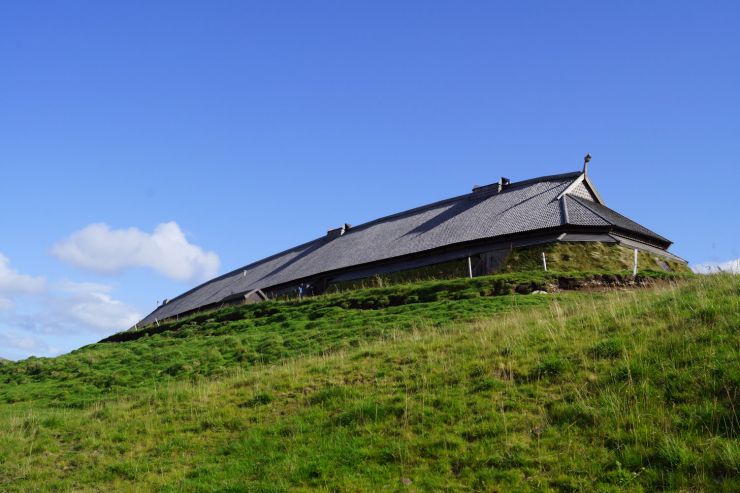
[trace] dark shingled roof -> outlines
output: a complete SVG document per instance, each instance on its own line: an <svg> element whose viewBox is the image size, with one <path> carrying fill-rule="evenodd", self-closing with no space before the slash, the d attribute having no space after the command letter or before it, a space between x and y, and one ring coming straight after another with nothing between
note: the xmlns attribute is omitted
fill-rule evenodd
<svg viewBox="0 0 740 493"><path fill-rule="evenodd" d="M322 237L233 271L201 285L159 307L139 323L146 324L221 302L231 296L258 288L264 289L335 270L389 259L461 243L510 236L569 225L623 230L668 246L671 242L599 203L583 198L583 188L572 195L562 195L582 176L579 172L537 178L509 184L500 193L496 185L479 188L473 192L381 218L347 230L343 235L334 238ZM594 189L594 200L600 200Z"/></svg>
<svg viewBox="0 0 740 493"><path fill-rule="evenodd" d="M647 237L660 240L661 243L670 243L670 240L667 239L605 206L597 202L589 201L579 197L575 197L567 196L569 205L577 201L581 206L585 208L602 219L605 223L629 232L637 233ZM589 219L585 220L588 224Z"/></svg>

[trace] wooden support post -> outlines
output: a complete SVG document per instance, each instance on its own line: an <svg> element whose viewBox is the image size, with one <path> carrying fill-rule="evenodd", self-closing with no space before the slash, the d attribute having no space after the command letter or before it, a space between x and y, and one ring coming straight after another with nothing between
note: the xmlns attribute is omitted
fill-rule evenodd
<svg viewBox="0 0 740 493"><path fill-rule="evenodd" d="M547 272L547 264L545 252L542 252L542 260L544 271Z"/></svg>
<svg viewBox="0 0 740 493"><path fill-rule="evenodd" d="M469 278L473 279L472 263L471 258L472 257L468 256L468 262Z"/></svg>
<svg viewBox="0 0 740 493"><path fill-rule="evenodd" d="M638 249L635 248L634 251L633 273L633 276L636 276L638 271Z"/></svg>

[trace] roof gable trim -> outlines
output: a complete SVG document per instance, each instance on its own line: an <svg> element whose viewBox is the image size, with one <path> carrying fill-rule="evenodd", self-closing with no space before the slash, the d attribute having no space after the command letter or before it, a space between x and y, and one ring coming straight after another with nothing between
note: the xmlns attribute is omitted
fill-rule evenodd
<svg viewBox="0 0 740 493"><path fill-rule="evenodd" d="M591 181L585 173L581 173L556 199L561 200L564 196L572 193L579 185L583 184L589 191L593 196L596 202L602 205L606 206L606 204Z"/></svg>

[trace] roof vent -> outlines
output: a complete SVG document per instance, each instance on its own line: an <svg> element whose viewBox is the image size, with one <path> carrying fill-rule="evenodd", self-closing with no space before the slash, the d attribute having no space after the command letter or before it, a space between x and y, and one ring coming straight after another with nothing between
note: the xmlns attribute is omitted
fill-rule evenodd
<svg viewBox="0 0 740 493"><path fill-rule="evenodd" d="M472 189L473 194L496 192L500 193L504 188L510 184L510 179L503 177L496 183L482 186L475 185Z"/></svg>
<svg viewBox="0 0 740 493"><path fill-rule="evenodd" d="M332 240L339 237L343 235L350 229L351 229L351 225L347 223L338 228L327 230L327 239Z"/></svg>

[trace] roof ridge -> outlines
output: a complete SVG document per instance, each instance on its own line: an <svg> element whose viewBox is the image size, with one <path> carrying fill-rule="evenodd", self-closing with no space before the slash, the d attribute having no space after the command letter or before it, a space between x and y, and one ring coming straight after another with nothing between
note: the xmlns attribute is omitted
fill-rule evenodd
<svg viewBox="0 0 740 493"><path fill-rule="evenodd" d="M358 225L348 230L344 236L350 236L355 232L359 232L380 224L418 214L427 211L468 200L483 202L494 196L506 194L541 182L564 182L575 178L580 175L579 171L537 177L510 183L501 190L492 186L490 190L474 192L470 192L383 216ZM324 243L327 236L323 235L316 238L238 267L230 270L216 277L203 282L177 296L170 299L167 304L158 306L145 319L159 313L166 312L171 308L207 286L213 286L218 294L232 288L240 279L229 279L238 275L242 271L250 271L269 262L287 255L299 256L314 245L320 245ZM214 284L224 281L222 286L214 286ZM556 183L555 187L561 187L562 183ZM169 309L164 309L165 305Z"/></svg>
<svg viewBox="0 0 740 493"><path fill-rule="evenodd" d="M204 286L226 278L235 274L239 271L249 269L295 250L303 248L322 240L325 236L321 236L316 238L286 249L272 255L233 269L221 275L206 281L175 297L169 300L168 304L176 301ZM348 230L346 235L350 235L354 231L360 230L391 219L402 217L449 203L455 202L464 198L473 196L474 192L469 192L464 194L440 200L416 207L377 218L355 226ZM581 173L580 171L543 176L509 183L501 194L512 189L544 181L555 180L562 180L573 177L574 178L578 177ZM483 197L498 194L491 192L486 192L478 195ZM161 305L154 310L160 309Z"/></svg>
<svg viewBox="0 0 740 493"><path fill-rule="evenodd" d="M568 225L569 223L569 213L566 199L568 195L563 195L560 197L561 209L561 224L564 225Z"/></svg>
<svg viewBox="0 0 740 493"><path fill-rule="evenodd" d="M542 181L557 180L569 178L576 178L583 173L580 171L576 171L572 172L569 172L551 175L546 175L538 177L510 183L509 187L518 186Z"/></svg>
<svg viewBox="0 0 740 493"><path fill-rule="evenodd" d="M350 234L354 231L373 225L377 223L398 217L402 217L408 214L417 213L420 211L443 205L450 202L454 202L467 197L472 197L476 195L473 191L467 193L440 200L406 210L384 216L354 226L345 234ZM575 178L582 173L578 171L552 175L548 175L516 182L512 182L504 188L503 192L488 192L478 193L477 196L496 195L500 193L504 193L518 187L532 184L544 181L557 180L563 180L569 178ZM482 187L488 186L484 184Z"/></svg>

